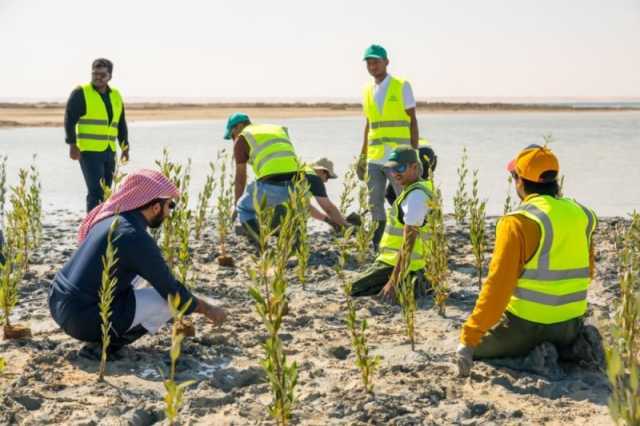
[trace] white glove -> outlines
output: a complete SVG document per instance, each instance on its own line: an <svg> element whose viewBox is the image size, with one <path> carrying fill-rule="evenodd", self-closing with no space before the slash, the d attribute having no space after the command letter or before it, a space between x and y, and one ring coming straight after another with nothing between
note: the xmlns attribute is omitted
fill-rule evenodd
<svg viewBox="0 0 640 426"><path fill-rule="evenodd" d="M465 345L460 343L456 350L456 360L458 368L458 375L461 377L465 377L469 376L471 368L473 364L473 355L474 349Z"/></svg>

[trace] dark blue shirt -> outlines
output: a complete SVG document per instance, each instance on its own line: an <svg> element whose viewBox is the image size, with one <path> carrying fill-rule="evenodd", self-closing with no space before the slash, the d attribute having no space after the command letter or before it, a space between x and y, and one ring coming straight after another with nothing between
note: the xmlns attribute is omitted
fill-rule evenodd
<svg viewBox="0 0 640 426"><path fill-rule="evenodd" d="M159 248L147 230L147 223L139 211L130 211L120 215L118 224L113 236L113 244L117 251L116 256L118 260L114 270L114 276L117 280L112 307L111 321L116 333L121 334L127 331L132 324L135 312L135 299L132 282L138 274L153 286L164 299L170 294L180 293L181 304L191 300L187 313L193 313L197 303L190 291L175 279L164 259ZM102 270L102 257L106 251L108 232L115 217L110 217L99 222L92 227L86 238L71 258L55 276L50 292L50 307L53 318L68 334L80 340L91 341L100 339L100 324L98 307Z"/></svg>

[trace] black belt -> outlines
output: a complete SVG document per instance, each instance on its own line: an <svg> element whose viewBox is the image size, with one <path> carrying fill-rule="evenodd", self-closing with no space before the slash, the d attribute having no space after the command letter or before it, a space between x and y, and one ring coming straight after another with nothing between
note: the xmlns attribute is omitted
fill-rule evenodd
<svg viewBox="0 0 640 426"><path fill-rule="evenodd" d="M292 184L291 180L283 180L285 181L277 180L271 180L267 179L260 179L259 182L265 184L273 185L278 186L288 186Z"/></svg>

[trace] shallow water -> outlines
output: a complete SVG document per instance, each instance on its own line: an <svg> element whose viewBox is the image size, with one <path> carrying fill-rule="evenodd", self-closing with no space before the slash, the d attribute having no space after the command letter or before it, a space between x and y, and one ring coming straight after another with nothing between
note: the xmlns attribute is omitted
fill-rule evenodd
<svg viewBox="0 0 640 426"><path fill-rule="evenodd" d="M479 168L481 196L488 198L488 214L501 214L507 189L505 165L523 146L543 142L542 136L551 133L556 141L551 145L559 157L565 181L565 193L592 207L602 216L623 215L640 207L640 112L585 113L482 113L428 114L419 116L421 134L430 140L439 157L436 175L444 193L446 210L451 211L451 201L457 185L456 171L463 146L468 147L471 169ZM43 184L44 209L65 208L81 211L84 206L85 188L79 165L69 159L62 128L0 129L0 155L9 155L9 183L15 183L18 168L29 166L32 153L37 153ZM192 200L204 183L209 161L215 161L217 150L232 146L222 138L224 122L220 120L184 122L148 122L130 123L132 158L125 171L154 166L154 160L160 159L163 146L168 147L174 160L192 159ZM324 155L335 162L337 174L342 175L351 161L360 151L364 121L361 117L282 119L281 124L288 126L298 153L307 162ZM328 188L331 197L336 198L341 188L341 180L330 182Z"/></svg>

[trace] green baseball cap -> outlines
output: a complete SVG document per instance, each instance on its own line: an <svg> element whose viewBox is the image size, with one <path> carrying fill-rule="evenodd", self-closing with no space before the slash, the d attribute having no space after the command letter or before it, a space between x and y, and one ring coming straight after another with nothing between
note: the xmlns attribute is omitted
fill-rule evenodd
<svg viewBox="0 0 640 426"><path fill-rule="evenodd" d="M418 155L416 150L410 147L402 146L395 149L391 154L388 161L383 166L389 168L394 168L399 165L404 164L408 165L418 162Z"/></svg>
<svg viewBox="0 0 640 426"><path fill-rule="evenodd" d="M363 60L365 60L371 58L383 59L387 59L387 54L386 50L382 46L374 44L370 46L365 50Z"/></svg>
<svg viewBox="0 0 640 426"><path fill-rule="evenodd" d="M227 121L225 134L223 138L227 140L231 139L231 132L234 127L238 124L244 122L250 122L248 115L240 112L236 112L229 117Z"/></svg>

